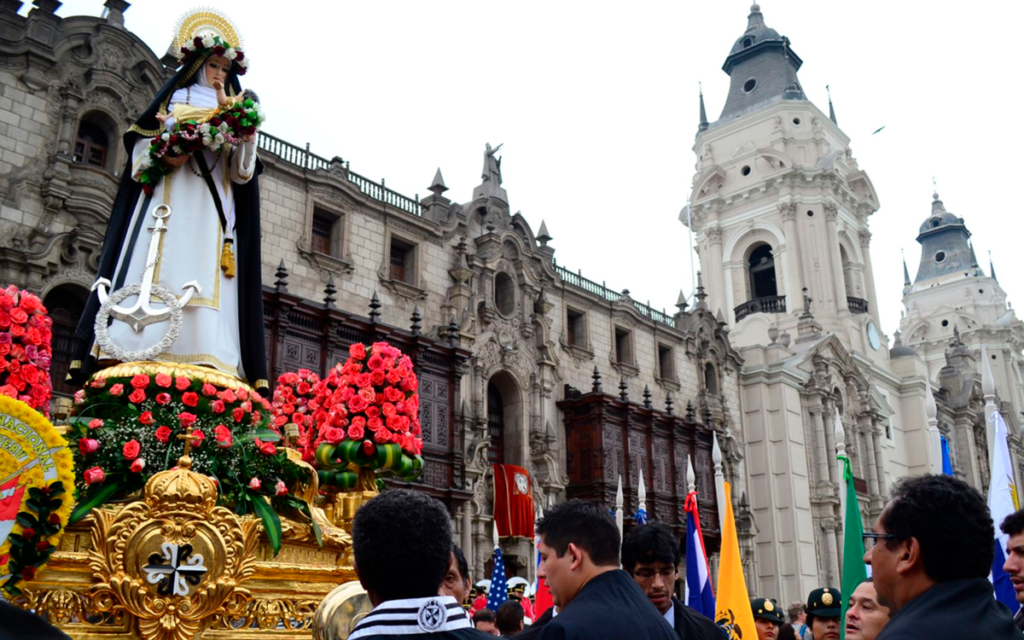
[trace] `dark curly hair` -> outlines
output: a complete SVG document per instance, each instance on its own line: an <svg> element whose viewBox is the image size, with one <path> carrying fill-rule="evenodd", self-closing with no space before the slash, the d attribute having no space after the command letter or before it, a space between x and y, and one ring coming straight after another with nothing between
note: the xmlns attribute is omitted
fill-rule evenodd
<svg viewBox="0 0 1024 640"><path fill-rule="evenodd" d="M1002 532L1010 536L1014 536L1024 531L1024 508L1006 517L1001 523L1000 528Z"/></svg>
<svg viewBox="0 0 1024 640"><path fill-rule="evenodd" d="M375 497L359 508L354 519L352 533L354 557L360 579L366 588L375 592L383 601L431 596L437 594L449 566L453 545L453 535L448 513L440 502L421 493L408 490L389 490Z"/></svg>
<svg viewBox="0 0 1024 640"><path fill-rule="evenodd" d="M680 542L674 535L669 527L661 523L652 523L634 527L625 537L622 546L622 567L631 574L638 563L664 562L678 568L682 560Z"/></svg>
<svg viewBox="0 0 1024 640"><path fill-rule="evenodd" d="M573 543L588 553L594 564L598 566L617 566L619 562L620 535L617 526L608 511L595 503L574 499L548 510L536 525L537 532L545 545L554 549L558 557L563 557L569 544Z"/></svg>
<svg viewBox="0 0 1024 640"><path fill-rule="evenodd" d="M946 475L925 475L904 478L897 482L891 492L891 499L881 517L881 523L887 533L894 535L897 539L885 541L891 550L902 540L916 538L920 544L924 570L927 576L939 583L957 579L988 577L994 557L994 525L985 501L979 492L961 480Z"/></svg>

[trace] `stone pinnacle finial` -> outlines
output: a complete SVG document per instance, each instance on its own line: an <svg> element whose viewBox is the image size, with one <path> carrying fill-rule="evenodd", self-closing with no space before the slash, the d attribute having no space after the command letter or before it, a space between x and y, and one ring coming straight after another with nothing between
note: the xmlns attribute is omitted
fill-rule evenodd
<svg viewBox="0 0 1024 640"><path fill-rule="evenodd" d="M337 290L333 280L333 275L329 275L329 277L324 290L324 298L323 300L324 308L329 309L337 309L335 304L336 300L335 294L337 293Z"/></svg>
<svg viewBox="0 0 1024 640"><path fill-rule="evenodd" d="M702 132L708 129L709 125L706 112L701 83L699 83L699 118L700 116L698 131Z"/></svg>
<svg viewBox="0 0 1024 640"><path fill-rule="evenodd" d="M275 273L276 280L275 283L275 289L279 292L286 293L288 289L287 279L289 274L284 261L282 258Z"/></svg>
<svg viewBox="0 0 1024 640"><path fill-rule="evenodd" d="M828 95L829 109L829 115L830 119L833 123L838 124L835 114L831 97L829 85L826 85L826 90Z"/></svg>
<svg viewBox="0 0 1024 640"><path fill-rule="evenodd" d="M428 189L436 195L439 196L443 193L448 190L444 182L440 167L438 168L430 186Z"/></svg>
<svg viewBox="0 0 1024 640"><path fill-rule="evenodd" d="M412 314L410 318L411 322L411 326L410 328L412 335L417 336L421 335L421 323L422 319L418 305L415 305Z"/></svg>
<svg viewBox="0 0 1024 640"><path fill-rule="evenodd" d="M550 235L546 226L546 222L542 220L540 227L536 236L536 239L540 242L542 246L546 246L549 241L553 239Z"/></svg>
<svg viewBox="0 0 1024 640"><path fill-rule="evenodd" d="M619 388L620 392L619 397L621 401L625 403L629 401L628 390L628 386L626 382L624 376L620 380Z"/></svg>
<svg viewBox="0 0 1024 640"><path fill-rule="evenodd" d="M990 273L990 277L998 283L998 281L994 267L991 250L989 250Z"/></svg>
<svg viewBox="0 0 1024 640"><path fill-rule="evenodd" d="M602 393L601 375L597 366L595 366L593 371L592 378L593 379L592 390L593 393Z"/></svg>
<svg viewBox="0 0 1024 640"><path fill-rule="evenodd" d="M380 302L379 297L376 291L374 291L369 306L370 311L369 316L371 323L377 323L379 320L381 315L379 310L382 306Z"/></svg>
<svg viewBox="0 0 1024 640"><path fill-rule="evenodd" d="M653 407L651 400L652 396L648 385L645 385L643 396L643 406L647 409L652 409Z"/></svg>
<svg viewBox="0 0 1024 640"><path fill-rule="evenodd" d="M906 261L905 259L905 255L903 255L903 261L904 283L904 287L910 287L911 283ZM903 254L903 250L901 248L901 254Z"/></svg>
<svg viewBox="0 0 1024 640"><path fill-rule="evenodd" d="M684 312L688 306L686 301L686 297L681 289L680 289L676 305L675 305L680 312Z"/></svg>

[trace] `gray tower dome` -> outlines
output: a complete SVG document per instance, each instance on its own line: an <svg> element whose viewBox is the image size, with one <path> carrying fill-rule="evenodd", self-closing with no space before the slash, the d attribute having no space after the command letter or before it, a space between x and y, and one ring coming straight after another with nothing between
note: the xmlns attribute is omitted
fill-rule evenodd
<svg viewBox="0 0 1024 640"><path fill-rule="evenodd" d="M930 216L922 223L917 240L922 246L921 262L915 280L915 284L927 280L958 272L966 274L981 275L970 239L971 234L967 229L963 219L946 210L939 196L936 192L933 196L932 210Z"/></svg>

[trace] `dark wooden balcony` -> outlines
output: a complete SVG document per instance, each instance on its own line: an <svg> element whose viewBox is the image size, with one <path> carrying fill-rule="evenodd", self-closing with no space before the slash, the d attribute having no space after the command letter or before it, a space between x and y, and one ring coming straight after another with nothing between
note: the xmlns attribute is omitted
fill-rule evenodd
<svg viewBox="0 0 1024 640"><path fill-rule="evenodd" d="M760 313L786 313L786 303L785 296L772 296L766 297L754 298L734 308L734 312L737 323L750 315Z"/></svg>
<svg viewBox="0 0 1024 640"><path fill-rule="evenodd" d="M867 314L869 310L868 300L848 296L847 298L849 311L854 314Z"/></svg>

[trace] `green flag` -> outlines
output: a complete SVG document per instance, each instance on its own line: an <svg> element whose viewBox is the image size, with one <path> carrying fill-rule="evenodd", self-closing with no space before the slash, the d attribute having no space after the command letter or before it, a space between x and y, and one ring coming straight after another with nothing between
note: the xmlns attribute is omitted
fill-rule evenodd
<svg viewBox="0 0 1024 640"><path fill-rule="evenodd" d="M844 456L836 456L842 461L846 486L846 511L845 515L843 564L841 579L841 591L843 595L840 624L840 639L845 640L845 618L851 596L856 587L867 578L867 572L864 557L863 529L851 466L848 458Z"/></svg>

